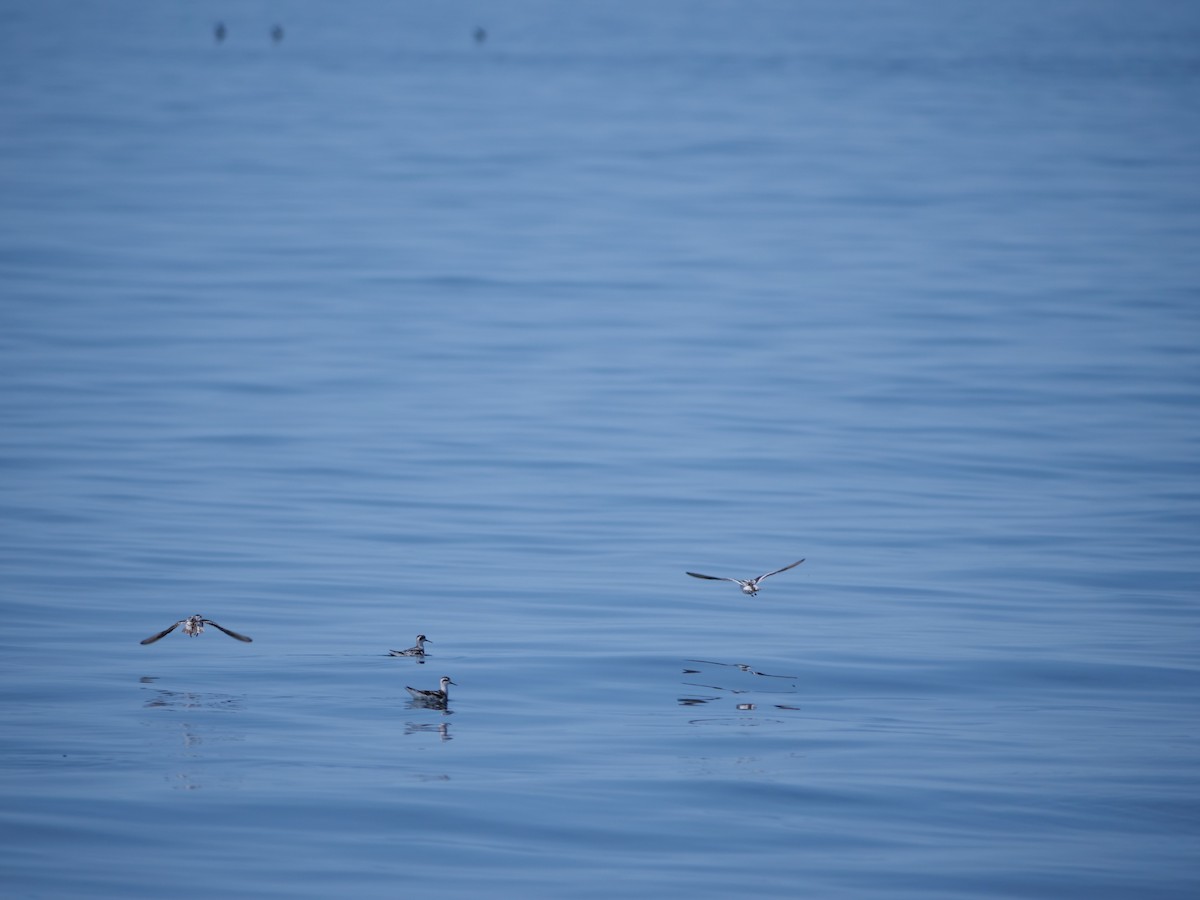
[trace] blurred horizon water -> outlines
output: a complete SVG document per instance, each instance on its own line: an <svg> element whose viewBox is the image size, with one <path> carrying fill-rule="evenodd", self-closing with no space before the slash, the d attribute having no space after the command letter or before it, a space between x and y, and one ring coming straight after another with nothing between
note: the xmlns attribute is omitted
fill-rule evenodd
<svg viewBox="0 0 1200 900"><path fill-rule="evenodd" d="M3 703L0 707L0 871L6 897L389 897L402 887L461 898L500 888L549 899L686 891L689 896L1181 898L1196 894L1197 785L1200 318L1200 13L1184 1L963 3L671 0L630 11L598 3L240 3L234 10L130 0L98 5L0 3L0 463ZM195 612L255 639L243 645L216 631L137 642ZM746 579L805 557L751 598L686 570ZM444 673L457 683L446 711L413 708L404 686L432 688ZM420 632L431 638L426 660L388 657Z"/></svg>

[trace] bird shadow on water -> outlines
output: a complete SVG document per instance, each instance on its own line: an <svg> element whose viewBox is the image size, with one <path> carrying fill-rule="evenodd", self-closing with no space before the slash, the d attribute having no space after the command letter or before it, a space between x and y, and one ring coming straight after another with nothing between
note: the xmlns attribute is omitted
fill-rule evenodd
<svg viewBox="0 0 1200 900"><path fill-rule="evenodd" d="M683 684L698 691L678 697L678 705L685 707L718 706L728 701L733 701L734 708L740 711L753 711L763 707L780 710L794 711L801 709L798 705L775 700L765 703L753 699L763 694L792 695L796 693L796 676L763 672L748 664L689 659L684 661L683 675L689 677Z"/></svg>

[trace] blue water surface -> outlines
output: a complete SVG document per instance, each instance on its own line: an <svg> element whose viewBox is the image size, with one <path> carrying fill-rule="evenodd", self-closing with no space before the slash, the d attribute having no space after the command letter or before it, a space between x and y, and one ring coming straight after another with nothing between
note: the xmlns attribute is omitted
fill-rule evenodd
<svg viewBox="0 0 1200 900"><path fill-rule="evenodd" d="M12 898L449 897L1192 898L1200 888L1200 595L1200 10L1186 2L661 1L637 8L598 2L185 4L0 1L0 610L0 884ZM216 631L137 642L197 611L255 640L239 644ZM745 578L803 559L752 597L685 571ZM433 688L443 673L455 679L447 710L414 707L404 686ZM427 660L388 657L421 633L431 638Z"/></svg>

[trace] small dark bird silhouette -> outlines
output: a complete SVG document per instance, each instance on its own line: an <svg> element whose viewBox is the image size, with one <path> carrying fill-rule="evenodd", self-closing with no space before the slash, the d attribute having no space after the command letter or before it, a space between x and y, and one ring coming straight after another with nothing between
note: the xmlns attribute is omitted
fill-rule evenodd
<svg viewBox="0 0 1200 900"><path fill-rule="evenodd" d="M487 31L482 27L476 27L473 33L474 39L477 44L482 44L486 42L487 38Z"/></svg>
<svg viewBox="0 0 1200 900"><path fill-rule="evenodd" d="M276 24L271 31L271 36L274 44L278 44L283 40L284 34L284 30L281 25Z"/></svg>
<svg viewBox="0 0 1200 900"><path fill-rule="evenodd" d="M226 27L223 22L218 22L214 28L214 38L217 43L221 43L225 40L227 33Z"/></svg>

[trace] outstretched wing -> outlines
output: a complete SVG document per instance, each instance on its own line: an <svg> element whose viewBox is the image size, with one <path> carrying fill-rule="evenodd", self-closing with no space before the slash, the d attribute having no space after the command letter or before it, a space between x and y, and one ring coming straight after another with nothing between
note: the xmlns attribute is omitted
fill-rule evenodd
<svg viewBox="0 0 1200 900"><path fill-rule="evenodd" d="M156 634L141 641L140 644L145 645L151 644L161 639L176 629L180 625L187 621L186 619L181 619L166 629Z"/></svg>
<svg viewBox="0 0 1200 900"><path fill-rule="evenodd" d="M718 576L712 576L688 571L686 574L693 577L709 580L722 580L736 583L740 583L737 579Z"/></svg>
<svg viewBox="0 0 1200 900"><path fill-rule="evenodd" d="M760 576L758 580L786 571L797 566L805 561L805 558L784 567L765 574Z"/></svg>
<svg viewBox="0 0 1200 900"><path fill-rule="evenodd" d="M205 619L205 624L211 625L231 637L243 642L253 642L250 637L242 635L224 627L211 620Z"/></svg>

